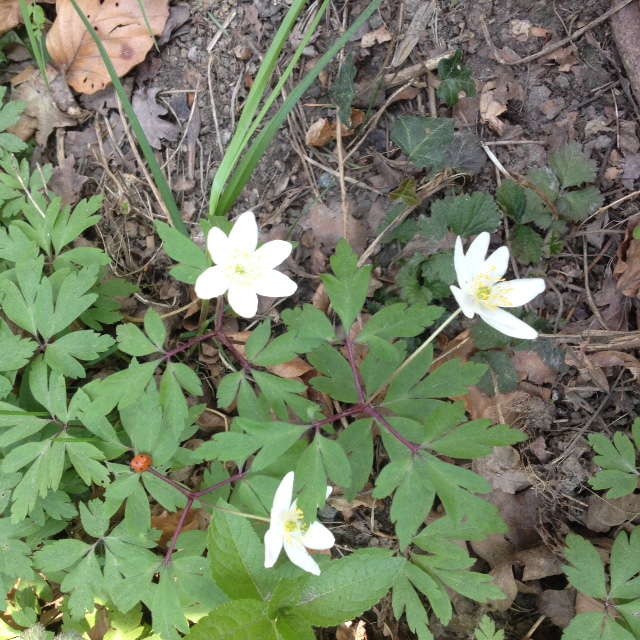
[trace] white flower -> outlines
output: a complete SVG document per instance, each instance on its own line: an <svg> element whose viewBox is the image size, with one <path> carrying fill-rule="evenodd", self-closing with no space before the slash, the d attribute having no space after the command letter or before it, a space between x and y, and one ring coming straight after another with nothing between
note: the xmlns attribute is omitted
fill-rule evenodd
<svg viewBox="0 0 640 640"><path fill-rule="evenodd" d="M308 526L304 522L304 514L297 506L297 500L292 502L294 478L294 472L289 472L283 479L275 494L270 520L270 527L264 537L265 549L265 567L269 568L274 565L283 546L287 555L292 562L304 570L316 575L320 575L320 569L306 549L323 550L329 549L334 545L335 541L333 534L323 525L317 521ZM331 487L327 487L327 498L331 492Z"/></svg>
<svg viewBox="0 0 640 640"><path fill-rule="evenodd" d="M466 317L473 318L476 313L489 325L508 336L524 339L535 339L538 334L534 329L500 307L520 307L545 290L545 281L541 278L519 279L504 281L503 277L508 268L509 252L507 247L500 247L490 257L486 258L490 240L490 233L482 232L471 244L465 256L460 236L456 241L454 256L455 269L459 287L451 286L451 290Z"/></svg>
<svg viewBox="0 0 640 640"><path fill-rule="evenodd" d="M217 227L212 228L207 237L207 247L215 265L205 270L198 278L195 284L196 295L202 299L210 299L222 295L228 291L228 301L233 310L239 315L247 319L256 315L258 304L257 295L276 297L290 296L296 291L297 285L288 277L273 269L290 255L292 248L291 243L280 240L269 241L256 250L258 239L258 229L253 212L249 211L239 216L228 237Z"/></svg>

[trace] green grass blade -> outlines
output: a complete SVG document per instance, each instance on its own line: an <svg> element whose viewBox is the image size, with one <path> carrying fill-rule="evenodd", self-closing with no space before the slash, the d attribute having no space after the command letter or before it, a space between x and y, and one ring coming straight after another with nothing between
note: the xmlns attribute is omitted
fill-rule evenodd
<svg viewBox="0 0 640 640"><path fill-rule="evenodd" d="M382 2L382 0L374 0L356 21L342 36L322 57L314 68L290 94L274 117L256 138L234 172L226 188L221 196L215 212L218 215L224 215L230 210L248 181L271 141L274 137L297 102L308 89L328 63L336 57L343 46L350 40L365 21L369 18Z"/></svg>
<svg viewBox="0 0 640 640"><path fill-rule="evenodd" d="M42 45L41 44L42 34L37 35L32 25L26 0L19 0L21 12L31 47L33 55L36 59L37 64L47 88L50 88L46 71L46 62L43 55Z"/></svg>
<svg viewBox="0 0 640 640"><path fill-rule="evenodd" d="M158 189L170 215L174 227L188 238L189 234L180 214L180 212L166 180L156 159L152 149L142 128L110 59L100 39L78 4L76 0L71 0L72 5L80 17L95 43L105 64L128 119L153 176Z"/></svg>
<svg viewBox="0 0 640 640"><path fill-rule="evenodd" d="M251 135L260 122L252 124L255 115L267 89L280 54L299 15L307 0L295 0L288 11L265 56L246 101L234 135L214 178L210 200L210 216L215 215L217 202Z"/></svg>

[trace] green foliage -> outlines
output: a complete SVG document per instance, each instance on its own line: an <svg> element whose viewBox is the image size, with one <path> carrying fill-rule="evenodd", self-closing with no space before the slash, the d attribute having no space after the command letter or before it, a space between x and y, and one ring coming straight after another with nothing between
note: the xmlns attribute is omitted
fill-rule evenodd
<svg viewBox="0 0 640 640"><path fill-rule="evenodd" d="M398 188L389 194L390 200L395 201L399 200L408 206L414 206L420 204L421 201L416 192L416 179L412 177L404 180L403 181Z"/></svg>
<svg viewBox="0 0 640 640"><path fill-rule="evenodd" d="M440 99L444 100L447 106L451 108L457 104L460 98L461 93L468 97L472 97L476 95L477 91L475 83L471 76L472 70L462 64L462 51L457 50L452 58L441 60L438 65L438 74L441 80L440 86L438 87L437 94Z"/></svg>
<svg viewBox="0 0 640 640"><path fill-rule="evenodd" d="M638 613L640 602L640 585L637 577L640 572L640 529L635 529L629 537L624 530L617 535L611 551L608 582L602 559L596 548L584 538L570 533L566 540L565 556L572 566L565 566L564 571L570 583L579 591L589 597L607 602L607 608L601 613L583 613L576 616L565 630L562 638L569 640L594 640L602 638L617 638L630 640L638 636L640 625L638 621Z"/></svg>
<svg viewBox="0 0 640 640"><path fill-rule="evenodd" d="M511 246L513 253L525 263L538 264L542 258L558 254L564 246L562 238L566 231L566 222L583 222L602 205L603 199L596 187L577 188L596 179L596 165L576 142L561 148L550 155L549 166L533 170L527 175L528 189L510 180L505 181L496 191L496 200L506 215L516 223L512 231ZM532 228L528 224L532 224L545 233L544 237Z"/></svg>
<svg viewBox="0 0 640 640"><path fill-rule="evenodd" d="M504 630L496 630L495 624L486 614L481 619L480 623L474 633L476 640L504 640Z"/></svg>
<svg viewBox="0 0 640 640"><path fill-rule="evenodd" d="M11 153L19 153L25 151L28 146L21 139L14 135L5 131L17 123L27 104L20 102L12 101L0 108L0 157L6 157ZM7 87L3 86L0 89L0 105L3 104L7 89Z"/></svg>
<svg viewBox="0 0 640 640"><path fill-rule="evenodd" d="M351 106L356 94L354 83L356 75L356 69L351 61L351 57L347 56L344 60L341 66L337 77L331 87L329 94L334 103L338 106L340 119L345 126L349 127L351 123Z"/></svg>
<svg viewBox="0 0 640 640"><path fill-rule="evenodd" d="M601 434L589 434L588 439L589 443L597 454L594 458L594 463L603 468L594 477L589 479L589 484L596 490L608 489L605 498L612 499L620 498L633 493L637 489L639 473L636 464L636 450L637 444L640 440L640 419L636 418L632 425L632 434L636 447L628 436L619 432L615 432L613 442Z"/></svg>
<svg viewBox="0 0 640 640"><path fill-rule="evenodd" d="M445 165L445 149L454 139L454 127L453 120L444 118L429 118L407 115L403 115L396 119L390 138L398 145L412 163L421 168L430 167L434 171L440 171Z"/></svg>

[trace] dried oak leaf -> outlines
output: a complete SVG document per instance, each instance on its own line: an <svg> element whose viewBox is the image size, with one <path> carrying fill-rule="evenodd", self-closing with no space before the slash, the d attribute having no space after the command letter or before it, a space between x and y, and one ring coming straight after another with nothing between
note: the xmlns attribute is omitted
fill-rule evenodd
<svg viewBox="0 0 640 640"><path fill-rule="evenodd" d="M55 167L48 187L57 195L62 198L62 205L73 205L80 199L80 195L83 184L88 178L75 171L75 158L70 155L59 166Z"/></svg>
<svg viewBox="0 0 640 640"><path fill-rule="evenodd" d="M156 149L160 150L162 146L161 140L176 141L180 134L180 128L175 124L159 117L168 114L168 109L162 106L155 100L160 88L153 89L144 87L138 90L133 94L132 103L133 109L137 116L151 146Z"/></svg>
<svg viewBox="0 0 640 640"><path fill-rule="evenodd" d="M46 40L48 51L65 76L69 85L81 93L91 94L103 89L111 82L109 74L96 45L73 6L70 0L58 0L56 4L57 16ZM102 41L119 77L124 75L143 60L154 43L137 0L77 0L80 7ZM145 11L152 33L157 36L162 33L169 14L168 0L154 0L146 3Z"/></svg>
<svg viewBox="0 0 640 640"><path fill-rule="evenodd" d="M19 0L0 0L0 36L23 23L23 19L21 10Z"/></svg>

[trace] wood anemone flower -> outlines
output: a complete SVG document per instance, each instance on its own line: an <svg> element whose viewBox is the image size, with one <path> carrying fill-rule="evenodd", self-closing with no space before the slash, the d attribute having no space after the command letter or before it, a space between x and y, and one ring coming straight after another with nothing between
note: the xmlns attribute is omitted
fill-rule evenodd
<svg viewBox="0 0 640 640"><path fill-rule="evenodd" d="M305 524L303 512L297 508L297 500L292 502L294 478L294 472L289 472L283 479L276 492L270 518L270 527L264 537L265 549L265 568L273 567L283 547L291 562L304 570L316 575L320 575L320 569L306 549L321 550L331 549L335 542L334 536L324 525L317 521L309 525ZM331 492L331 487L327 487L327 498Z"/></svg>
<svg viewBox="0 0 640 640"><path fill-rule="evenodd" d="M228 301L232 309L241 317L250 318L256 315L258 304L258 295L273 297L284 297L292 295L297 290L297 284L288 277L274 269L290 255L292 248L291 243L281 240L270 241L257 248L258 238L258 228L253 212L249 211L239 216L228 237L217 227L212 228L207 237L207 247L215 266L206 269L197 279L195 285L196 295L202 299L209 299L220 296L228 292Z"/></svg>
<svg viewBox="0 0 640 640"><path fill-rule="evenodd" d="M503 277L508 268L509 250L504 246L499 248L486 259L491 235L483 231L471 244L466 254L463 250L461 238L457 237L454 255L454 263L459 287L451 285L451 290L465 316L471 319L477 313L486 323L507 336L523 339L535 339L538 335L537 331L504 309L522 306L544 291L546 282L541 278L528 278L505 281Z"/></svg>

